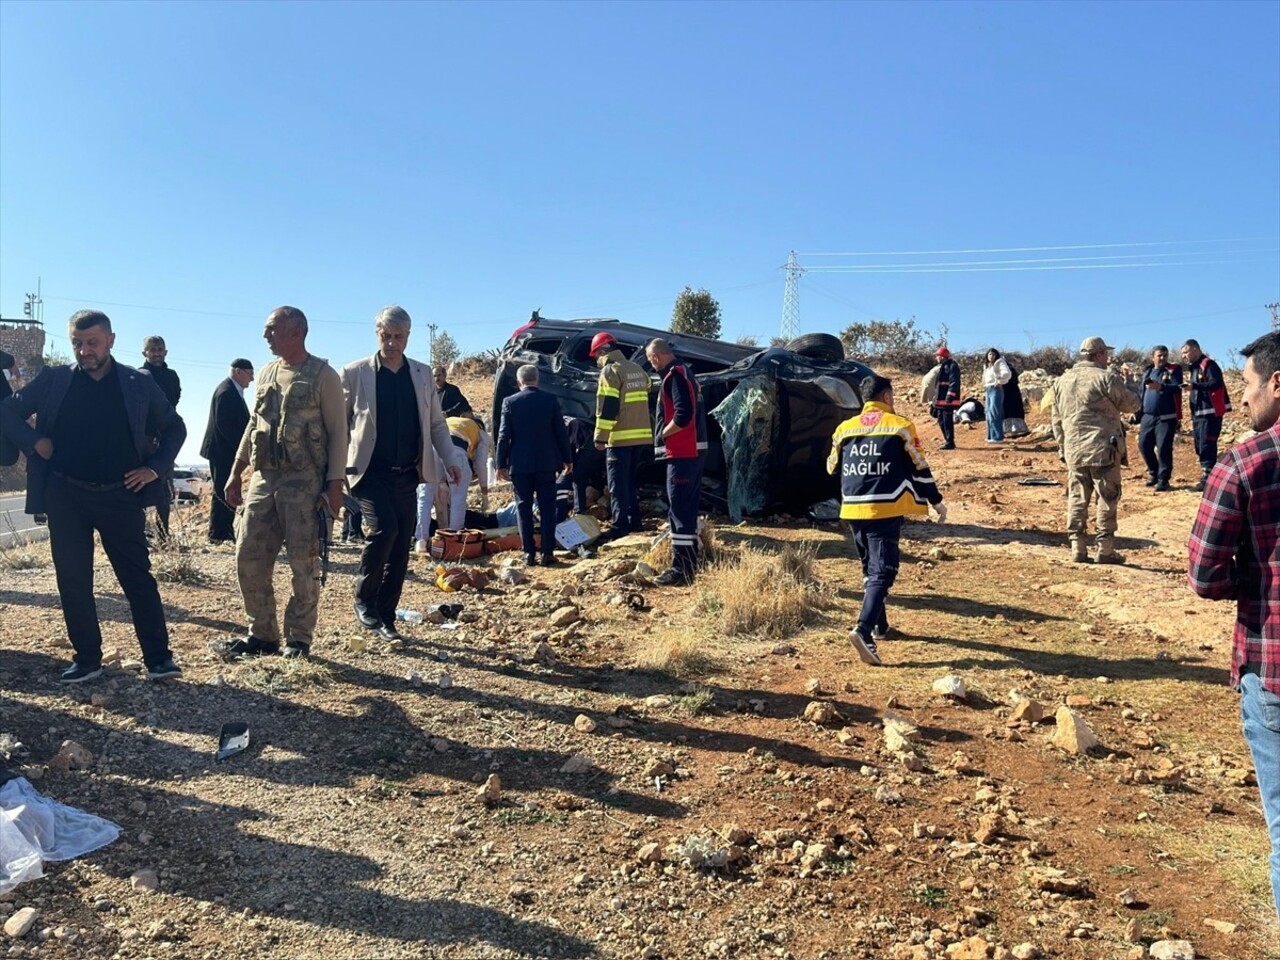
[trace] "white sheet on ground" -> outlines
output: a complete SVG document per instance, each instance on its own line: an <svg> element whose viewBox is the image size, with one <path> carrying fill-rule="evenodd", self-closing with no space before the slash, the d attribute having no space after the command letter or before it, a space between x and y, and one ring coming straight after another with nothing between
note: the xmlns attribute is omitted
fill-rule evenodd
<svg viewBox="0 0 1280 960"><path fill-rule="evenodd" d="M24 778L18 777L0 786L0 894L8 892L19 884L43 875L42 862L69 860L93 851L116 840L122 829L115 823L47 798L41 794Z"/></svg>

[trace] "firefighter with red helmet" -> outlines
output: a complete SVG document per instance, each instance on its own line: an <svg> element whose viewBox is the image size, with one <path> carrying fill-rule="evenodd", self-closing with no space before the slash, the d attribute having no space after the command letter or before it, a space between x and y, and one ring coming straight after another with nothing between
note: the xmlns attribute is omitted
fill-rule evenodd
<svg viewBox="0 0 1280 960"><path fill-rule="evenodd" d="M654 440L649 403L650 378L643 368L626 357L610 332L600 332L593 337L589 354L601 369L597 392L595 434L595 448L606 452L607 482L611 500L612 528L603 539L610 540L641 530L637 477L641 454Z"/></svg>

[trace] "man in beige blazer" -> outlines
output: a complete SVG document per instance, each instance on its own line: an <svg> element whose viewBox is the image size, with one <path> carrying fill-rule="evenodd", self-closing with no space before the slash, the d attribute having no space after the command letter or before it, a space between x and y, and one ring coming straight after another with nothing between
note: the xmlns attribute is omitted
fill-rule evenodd
<svg viewBox="0 0 1280 960"><path fill-rule="evenodd" d="M412 321L405 309L394 305L383 308L374 319L379 351L369 358L349 363L341 373L349 430L346 476L349 489L362 510L366 539L354 583L354 610L359 623L390 641L403 639L397 630L395 612L401 595L415 533L417 488L420 482L432 487L438 483L437 456L444 462L450 483L461 482L460 449L453 444L428 365L404 356Z"/></svg>

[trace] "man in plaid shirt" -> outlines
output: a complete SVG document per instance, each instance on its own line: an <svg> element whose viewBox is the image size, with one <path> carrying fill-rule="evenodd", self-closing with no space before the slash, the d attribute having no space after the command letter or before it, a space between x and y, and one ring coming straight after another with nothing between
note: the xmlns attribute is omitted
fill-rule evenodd
<svg viewBox="0 0 1280 960"><path fill-rule="evenodd" d="M1256 434L1223 456L1210 473L1189 541L1189 582L1197 595L1209 599L1236 599L1237 619L1233 636L1231 682L1241 695L1242 731L1252 754L1271 843L1270 872L1277 913L1280 917L1280 332L1268 333L1244 348L1244 402Z"/></svg>

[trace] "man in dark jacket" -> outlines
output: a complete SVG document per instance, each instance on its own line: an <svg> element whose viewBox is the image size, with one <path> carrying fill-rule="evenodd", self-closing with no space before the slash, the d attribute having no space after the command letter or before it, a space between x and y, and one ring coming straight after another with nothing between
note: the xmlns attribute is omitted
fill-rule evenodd
<svg viewBox="0 0 1280 960"><path fill-rule="evenodd" d="M541 553L543 566L555 566L556 475L572 471L572 455L560 405L556 398L538 389L538 368L527 363L517 369L517 380L521 390L503 400L496 459L499 480L512 480L517 504L517 521L526 562L530 565L537 565L538 554L533 525L533 499L536 495L541 525Z"/></svg>
<svg viewBox="0 0 1280 960"><path fill-rule="evenodd" d="M1221 369L1215 361L1203 353L1197 340L1188 338L1181 350L1181 355L1188 368L1188 381L1186 385L1190 391L1189 405L1192 418L1194 444L1203 475L1193 489L1203 492L1209 474L1216 463L1218 455L1218 442L1225 412L1233 410L1227 393Z"/></svg>
<svg viewBox="0 0 1280 960"><path fill-rule="evenodd" d="M16 357L0 348L0 400L13 394L13 387L10 381L10 375L16 376Z"/></svg>
<svg viewBox="0 0 1280 960"><path fill-rule="evenodd" d="M938 348L935 355L939 366L936 397L933 403L933 411L943 436L943 443L941 449L955 449L954 428L954 413L962 403L961 384L961 372L959 366L951 356L948 348L944 345Z"/></svg>
<svg viewBox="0 0 1280 960"><path fill-rule="evenodd" d="M1147 485L1161 491L1169 491L1173 464L1173 441L1180 420L1182 373L1180 365L1168 363L1168 347L1158 344L1152 351L1152 363L1145 372L1143 379L1143 391L1138 445L1148 472Z"/></svg>
<svg viewBox="0 0 1280 960"><path fill-rule="evenodd" d="M211 400L208 422L200 453L210 464L212 495L209 529L209 540L213 543L234 541L234 511L227 503L223 492L230 475L239 444L249 420L249 412L243 393L254 376L252 363L243 357L232 361L229 376L216 387Z"/></svg>
<svg viewBox="0 0 1280 960"><path fill-rule="evenodd" d="M166 364L167 346L162 336L150 335L144 339L142 352L144 357L144 362L141 369L152 376L160 387L170 405L176 409L181 395L181 387L179 375ZM162 477L162 481L170 491L170 497L156 505L157 532L162 540L168 538L173 485L172 468L168 473Z"/></svg>
<svg viewBox="0 0 1280 960"><path fill-rule="evenodd" d="M443 366L436 366L433 370L433 378L445 417L452 417L471 416L473 408L457 386L447 382L447 369Z"/></svg>
<svg viewBox="0 0 1280 960"><path fill-rule="evenodd" d="M646 345L646 357L661 378L654 422L655 458L667 464L666 489L669 506L669 521L672 550L672 566L654 579L658 586L686 585L692 582L696 571L698 542L697 525L703 464L707 443L706 414L700 387L692 371L677 359L669 342L656 337Z"/></svg>
<svg viewBox="0 0 1280 960"><path fill-rule="evenodd" d="M60 683L81 683L101 675L102 637L93 592L95 530L127 598L149 678L159 680L182 675L170 654L167 627L144 536L144 509L170 496L161 478L170 468L187 435L185 426L152 377L114 361L110 352L115 338L107 315L86 309L71 316L68 331L76 366L47 367L28 385L0 403L0 432L27 454L28 479L26 513L47 513L52 553L68 636L75 650L74 663L60 676ZM26 422L34 414L37 419L35 429Z"/></svg>

